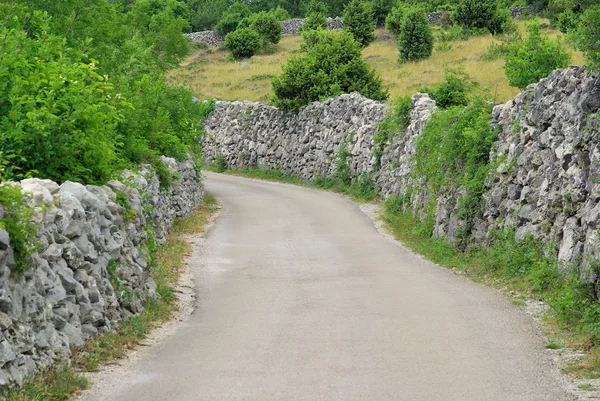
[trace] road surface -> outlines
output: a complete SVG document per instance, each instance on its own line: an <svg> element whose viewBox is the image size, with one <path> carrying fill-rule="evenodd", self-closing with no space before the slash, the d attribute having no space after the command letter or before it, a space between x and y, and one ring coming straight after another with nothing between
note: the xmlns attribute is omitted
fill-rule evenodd
<svg viewBox="0 0 600 401"><path fill-rule="evenodd" d="M370 219L352 202L330 193L285 185L208 173L206 187L223 205L223 210L205 243L202 257L192 263L197 284L198 310L172 335L148 351L124 376L86 395L83 400L138 401L159 400L254 401L320 400L407 401L560 401L573 399L562 389L557 373L531 319L496 291L474 283L427 262L379 234Z"/></svg>

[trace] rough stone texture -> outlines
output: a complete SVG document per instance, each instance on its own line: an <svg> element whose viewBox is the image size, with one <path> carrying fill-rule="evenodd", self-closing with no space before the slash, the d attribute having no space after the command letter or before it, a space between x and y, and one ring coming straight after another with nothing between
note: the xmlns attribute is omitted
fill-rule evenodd
<svg viewBox="0 0 600 401"><path fill-rule="evenodd" d="M60 358L69 356L73 347L80 346L91 337L114 330L122 318L141 312L143 300L156 295L156 286L151 277L144 244L148 237L147 228L154 228L159 243L164 242L166 232L177 217L182 217L189 213L203 200L203 188L192 161L178 163L174 159L162 158L169 169L179 177L168 191L160 191L158 177L147 167L142 167L138 173L126 173L121 181L111 181L104 186L83 185L68 181L60 185L48 180L27 179L13 185L20 185L23 191L29 195L29 205L37 211L37 218L41 225L39 236L40 250L31 257L32 268L19 275L15 272L15 263L8 233L0 228L0 385L22 384L23 380ZM117 203L117 193L123 193L128 199L129 206L127 210Z"/></svg>
<svg viewBox="0 0 600 401"><path fill-rule="evenodd" d="M509 10L510 14L513 19L518 19L525 13L529 13L534 14L533 9L530 7L517 7L515 8L509 8Z"/></svg>
<svg viewBox="0 0 600 401"><path fill-rule="evenodd" d="M199 32L196 32L183 35L193 42L203 42L212 47L219 47L223 45L225 40L225 36L218 33L214 31L203 31Z"/></svg>
<svg viewBox="0 0 600 401"><path fill-rule="evenodd" d="M473 241L484 241L492 231L508 227L516 229L517 239L530 235L554 247L559 260L566 266L581 261L593 282L600 282L597 271L597 257L600 253L600 142L598 114L600 107L600 76L587 72L584 67L571 67L553 73L505 104L495 106L490 122L502 128L490 156L492 165L498 166L489 178L483 214L467 221L459 216L460 199L465 195L463 188L449 188L439 196L435 213L434 236L456 242L458 232L467 232ZM374 170L373 140L379 122L385 117L385 106L356 94L350 94L309 106L298 114L285 113L271 107L249 102L218 102L215 113L206 123L205 156L210 162L218 152L224 155L230 167L247 167L278 168L285 172L307 179L331 175L335 168L340 144L347 139L348 165L354 174L370 173L384 196L395 194L405 195L411 187L409 203L417 214L423 213L423 208L430 196L411 176L412 162L416 147L416 142L436 105L427 94L418 94L413 97L410 125L404 132L398 133L384 149L379 170Z"/></svg>

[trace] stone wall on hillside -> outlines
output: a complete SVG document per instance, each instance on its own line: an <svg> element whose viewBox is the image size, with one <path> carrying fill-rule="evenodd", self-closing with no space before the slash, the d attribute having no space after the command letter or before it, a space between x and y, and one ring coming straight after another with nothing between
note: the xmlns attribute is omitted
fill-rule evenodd
<svg viewBox="0 0 600 401"><path fill-rule="evenodd" d="M70 355L72 347L80 346L91 337L114 330L122 318L141 312L143 300L156 295L156 286L151 276L145 243L153 230L158 243L164 243L166 233L176 218L188 215L203 200L203 188L192 161L177 162L173 159L163 158L166 166L178 176L168 191L160 190L158 178L149 167L141 167L137 173L126 173L121 181L110 181L105 186L83 185L68 181L60 185L49 180L29 179L8 185L18 185L26 195L41 227L39 235L39 250L31 258L31 268L23 273L17 274L13 251L8 233L0 228L0 385L21 384L25 378L52 364L55 360ZM0 204L0 221L5 210Z"/></svg>
<svg viewBox="0 0 600 401"><path fill-rule="evenodd" d="M473 241L484 241L493 231L510 227L516 229L517 238L531 235L555 247L557 256L565 266L580 261L588 267L595 282L600 281L592 267L600 254L600 133L598 118L600 107L600 76L590 73L583 67L571 67L553 73L505 104L495 106L489 122L501 129L490 155L492 165L497 166L489 178L483 213L467 221L461 216L460 207L464 192L463 188L448 188L438 197L433 235L455 243L459 235L467 234ZM249 102L218 102L214 115L206 122L205 157L210 162L220 153L231 167L250 167L275 168L306 179L330 175L335 169L340 146L346 143L349 169L357 176L369 172L384 196L397 194L409 196L412 210L419 214L429 198L427 188L415 189L420 187L411 174L417 141L435 108L435 102L426 94L418 94L413 97L410 123L407 129L397 135L384 147L379 170L374 155L374 135L385 114L386 106L352 93L311 105L297 114L282 112L272 107Z"/></svg>

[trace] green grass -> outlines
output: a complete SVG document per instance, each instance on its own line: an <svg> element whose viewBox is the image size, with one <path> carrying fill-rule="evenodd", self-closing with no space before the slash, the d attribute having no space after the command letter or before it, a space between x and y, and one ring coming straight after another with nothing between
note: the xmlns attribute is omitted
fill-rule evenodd
<svg viewBox="0 0 600 401"><path fill-rule="evenodd" d="M157 292L162 296L146 301L143 312L139 315L131 317L121 322L117 331L93 338L82 347L74 351L71 366L60 365L52 368L29 381L19 390L11 389L7 395L8 401L22 401L29 400L50 401L69 400L74 398L80 390L85 389L88 385L87 379L78 373L82 371L97 371L100 365L123 357L146 337L153 328L168 320L176 308L176 299L173 293L173 289L179 279L185 259L192 249L183 236L190 234L204 232L211 215L217 210L217 200L210 194L206 192L203 204L187 218L176 221L167 238L166 244L158 248L155 257L156 263L153 269L153 277L157 285Z"/></svg>
<svg viewBox="0 0 600 401"><path fill-rule="evenodd" d="M586 391L596 391L597 389L597 388L590 384L585 383L577 386L580 389Z"/></svg>
<svg viewBox="0 0 600 401"><path fill-rule="evenodd" d="M401 64L397 63L398 56L397 45L384 30L379 29L375 32L380 38L362 51L367 62L376 69L383 79L385 87L389 89L391 100L401 96L411 96L421 88L432 87L443 81L446 67L458 68L462 67L472 80L490 89L494 102L506 102L520 92L518 89L509 85L503 68L504 63L503 59L487 60L483 57L492 43L498 43L497 39L490 35L472 37L465 41L450 42L449 49L445 50L436 49L431 57L423 61ZM172 71L168 74L167 83L173 85L181 85L190 89L199 99L248 100L269 103L272 96L271 79L281 74L281 67L290 56L299 53L302 40L300 36L285 36L279 44L277 53L266 55L259 55L247 60L232 62L227 61L228 52L222 49L203 49L195 50L178 69ZM583 64L583 54L572 50L573 57L572 64ZM543 31L553 37L559 36L559 31L546 27ZM520 29L524 31L525 22L518 22Z"/></svg>

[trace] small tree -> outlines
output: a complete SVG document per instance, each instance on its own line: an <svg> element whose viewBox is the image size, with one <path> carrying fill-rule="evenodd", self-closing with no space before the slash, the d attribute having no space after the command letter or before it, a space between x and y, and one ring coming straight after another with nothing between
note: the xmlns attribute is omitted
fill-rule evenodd
<svg viewBox="0 0 600 401"><path fill-rule="evenodd" d="M344 93L357 92L372 99L382 101L388 97L387 91L383 90L381 79L362 57L360 44L354 40L353 36L348 31L309 31L304 34L306 42L302 47L303 52L300 56L291 57L283 68L283 74L279 77L273 79L272 83L274 94L274 104L278 107L288 110L297 110L315 101L327 99Z"/></svg>
<svg viewBox="0 0 600 401"><path fill-rule="evenodd" d="M584 54L588 63L591 68L600 68L600 6L595 6L590 8L582 15L581 22L578 29L571 34L571 36L577 46Z"/></svg>
<svg viewBox="0 0 600 401"><path fill-rule="evenodd" d="M375 27L375 20L372 8L369 4L359 0L351 0L345 8L342 19L344 25L344 29L351 33L354 37L356 41L360 43L363 48L367 46L376 39L373 33Z"/></svg>
<svg viewBox="0 0 600 401"><path fill-rule="evenodd" d="M225 38L225 47L232 52L233 57L237 59L244 58L248 58L258 53L258 52L262 46L262 40L260 35L254 30L250 28L241 28L227 34Z"/></svg>
<svg viewBox="0 0 600 401"><path fill-rule="evenodd" d="M280 41L282 34L282 27L280 21L271 13L262 11L245 18L239 23L238 28L249 28L257 32L263 38L263 45L266 45L270 43L276 44Z"/></svg>
<svg viewBox="0 0 600 401"><path fill-rule="evenodd" d="M385 24L387 15L390 13L394 5L394 0L371 0L371 7L373 10L376 23L377 26L384 26Z"/></svg>
<svg viewBox="0 0 600 401"><path fill-rule="evenodd" d="M387 30L397 39L398 39L401 30L401 26L404 16L406 12L406 6L402 3L394 7L391 11L386 18L385 25Z"/></svg>
<svg viewBox="0 0 600 401"><path fill-rule="evenodd" d="M487 29L492 33L497 34L503 32L503 25L510 20L510 15L504 10L501 11L495 0L460 0L452 16L452 20L456 23L468 29Z"/></svg>
<svg viewBox="0 0 600 401"><path fill-rule="evenodd" d="M229 7L223 14L220 19L215 28L216 31L222 34L227 34L236 30L240 21L249 16L251 13L247 5L242 3L236 2Z"/></svg>
<svg viewBox="0 0 600 401"><path fill-rule="evenodd" d="M327 29L328 24L327 19L324 15L318 12L312 12L304 22L304 24L300 27L300 31L303 32L314 30Z"/></svg>
<svg viewBox="0 0 600 401"><path fill-rule="evenodd" d="M399 51L400 55L399 62L414 61L427 58L431 56L433 49L433 37L428 18L423 10L419 8L414 8L407 11L403 19L398 40Z"/></svg>
<svg viewBox="0 0 600 401"><path fill-rule="evenodd" d="M559 40L553 40L546 36L540 33L539 22L536 20L527 26L528 37L524 41L511 44L508 48L505 58L505 69L508 79L510 85L523 89L528 85L536 82L550 74L554 69L567 67L571 59L570 55L562 46Z"/></svg>

